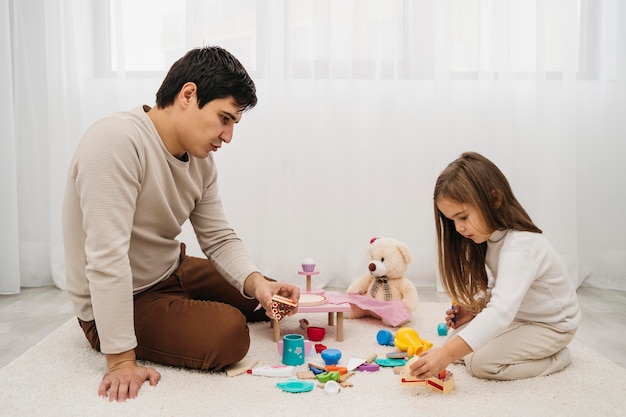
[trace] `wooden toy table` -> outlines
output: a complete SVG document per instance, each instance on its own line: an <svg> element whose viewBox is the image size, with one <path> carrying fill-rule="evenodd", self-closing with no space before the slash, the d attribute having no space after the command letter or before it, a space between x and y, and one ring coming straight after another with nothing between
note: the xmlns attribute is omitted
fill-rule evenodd
<svg viewBox="0 0 626 417"><path fill-rule="evenodd" d="M343 313L351 311L351 307L349 303L334 304L326 303L321 305L307 306L299 306L297 313L328 313L328 326L334 326L336 321L336 340L342 342L344 337L343 332ZM275 320L271 320L271 324L273 329L273 340L276 342L280 341L280 322ZM337 319L335 321L335 314Z"/></svg>

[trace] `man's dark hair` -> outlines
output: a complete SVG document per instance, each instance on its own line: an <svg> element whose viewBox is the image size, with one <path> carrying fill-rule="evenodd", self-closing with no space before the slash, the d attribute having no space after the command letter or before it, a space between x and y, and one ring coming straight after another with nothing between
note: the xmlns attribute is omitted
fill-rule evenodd
<svg viewBox="0 0 626 417"><path fill-rule="evenodd" d="M216 46L204 46L206 47L192 49L172 65L156 95L156 103L158 108L164 108L173 104L177 95L185 83L192 82L197 85L197 94L199 109L212 100L232 96L239 107L243 111L253 108L257 104L256 89L254 83L245 69L238 59L224 49Z"/></svg>

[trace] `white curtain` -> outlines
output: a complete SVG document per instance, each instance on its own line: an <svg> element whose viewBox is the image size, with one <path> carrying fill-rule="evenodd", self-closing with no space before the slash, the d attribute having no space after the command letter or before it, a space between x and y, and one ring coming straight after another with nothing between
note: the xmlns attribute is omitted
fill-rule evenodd
<svg viewBox="0 0 626 417"><path fill-rule="evenodd" d="M464 150L480 151L497 163L508 177L517 196L565 260L575 283L626 290L626 167L624 163L626 122L626 5L618 0L169 0L0 0L0 62L2 151L0 185L3 195L0 220L4 241L0 293L18 292L21 286L65 285L59 215L67 163L83 131L95 120L111 112L154 102L154 94L171 63L191 48L208 44L220 45L237 55L257 83L259 103L237 126L233 142L216 153L222 195L229 218L265 274L303 285L297 272L302 258L314 257L320 272L314 285L344 287L366 272L365 249L371 236L392 236L407 243L415 256L406 275L419 286L437 283L432 189L438 173ZM195 255L201 255L188 224L181 235Z"/></svg>

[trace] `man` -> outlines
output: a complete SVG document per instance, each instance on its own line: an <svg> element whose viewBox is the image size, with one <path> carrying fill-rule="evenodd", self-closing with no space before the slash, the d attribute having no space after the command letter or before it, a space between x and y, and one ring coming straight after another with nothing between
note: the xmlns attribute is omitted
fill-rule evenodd
<svg viewBox="0 0 626 417"><path fill-rule="evenodd" d="M143 106L102 119L88 129L77 148L70 165L63 209L63 225L68 291L81 327L93 348L105 353L108 369L99 387L99 395L118 401L135 398L144 381L156 386L161 374L152 368L138 365L136 359L202 370L219 370L244 358L250 343L247 321L267 320L272 296L277 294L296 300L300 297L298 287L265 278L257 269L246 249L227 221L218 192L216 168L211 153L232 140L234 124L239 122L243 112L255 106L257 101L254 83L238 60L220 47L204 47L190 51L172 66L157 93L155 107ZM176 240L186 219L191 222L206 259L186 256L184 245Z"/></svg>

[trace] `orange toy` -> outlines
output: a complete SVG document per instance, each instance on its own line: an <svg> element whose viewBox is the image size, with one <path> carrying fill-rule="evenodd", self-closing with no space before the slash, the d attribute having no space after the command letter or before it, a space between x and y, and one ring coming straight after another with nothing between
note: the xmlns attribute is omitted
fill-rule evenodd
<svg viewBox="0 0 626 417"><path fill-rule="evenodd" d="M326 371L331 372L335 371L340 373L340 375L343 375L347 373L348 371L346 367L343 367L335 365L329 365L325 367L325 369Z"/></svg>

